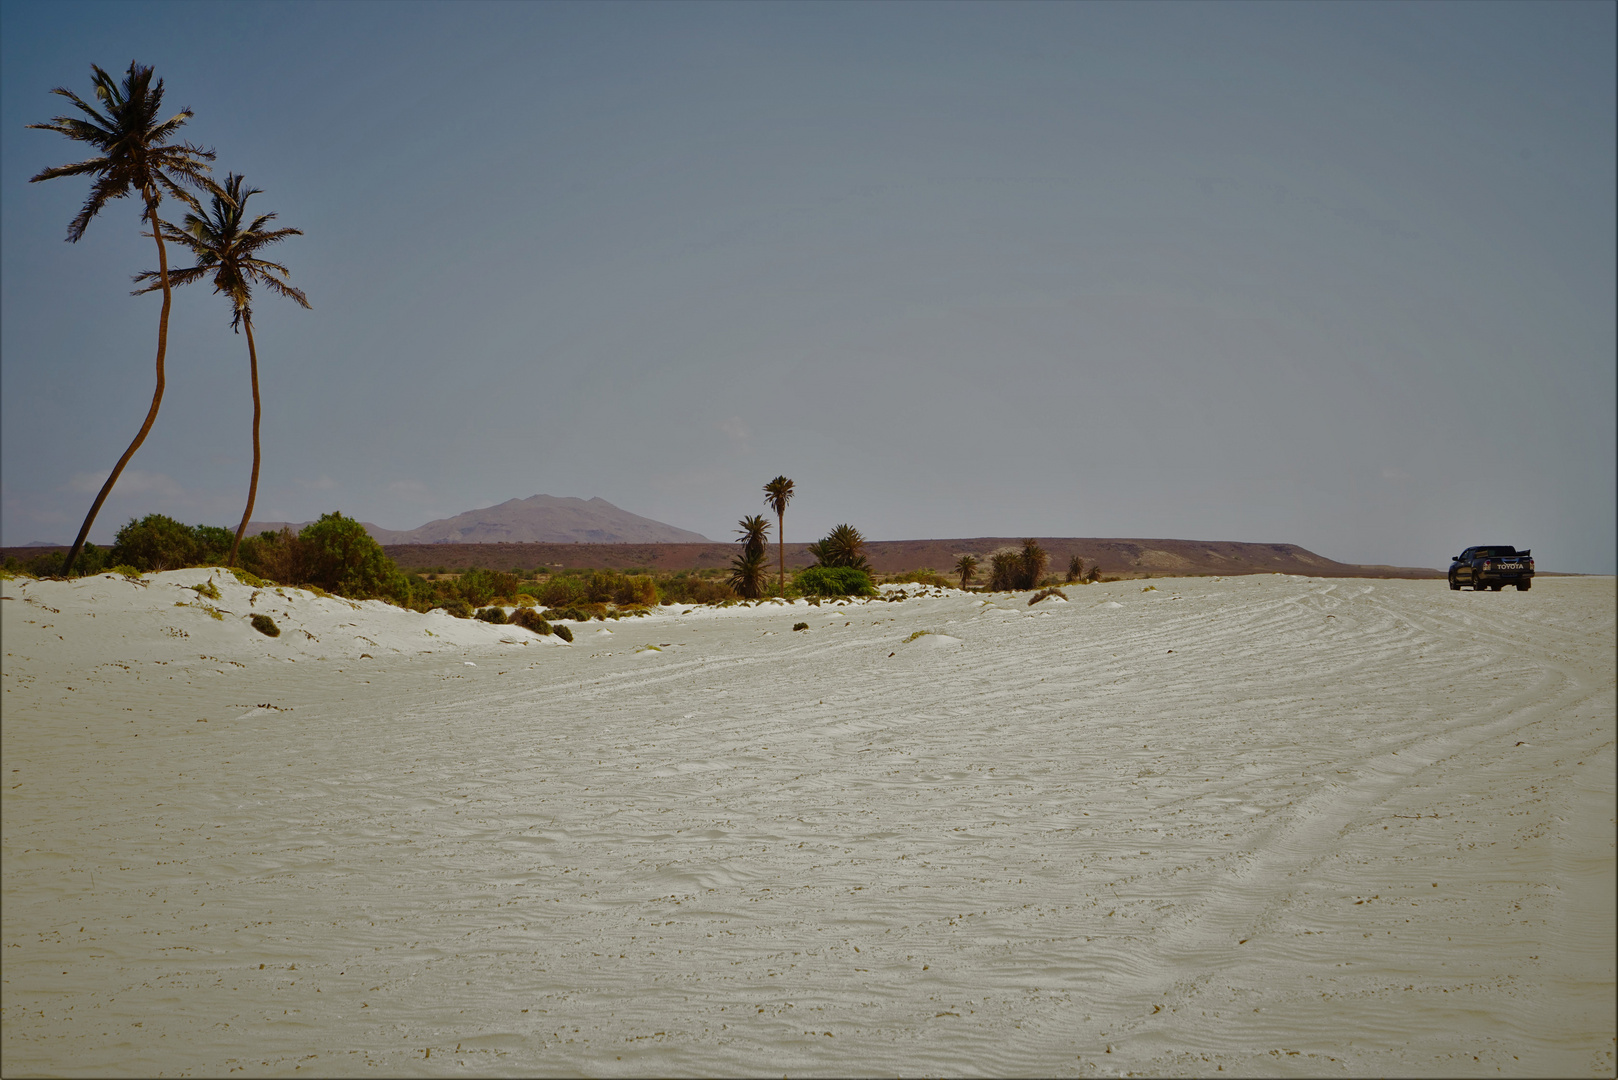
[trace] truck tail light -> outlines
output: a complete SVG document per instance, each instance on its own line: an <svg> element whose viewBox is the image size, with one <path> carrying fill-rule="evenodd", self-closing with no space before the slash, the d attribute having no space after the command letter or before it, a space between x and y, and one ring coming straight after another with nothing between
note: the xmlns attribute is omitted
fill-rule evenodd
<svg viewBox="0 0 1618 1080"><path fill-rule="evenodd" d="M1486 571L1493 569L1493 563L1489 561L1485 561L1483 564L1483 569Z"/></svg>

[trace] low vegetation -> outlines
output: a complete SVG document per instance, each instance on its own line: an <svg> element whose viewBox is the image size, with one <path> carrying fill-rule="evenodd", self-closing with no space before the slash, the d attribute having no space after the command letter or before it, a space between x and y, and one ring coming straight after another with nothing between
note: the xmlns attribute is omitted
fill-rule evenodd
<svg viewBox="0 0 1618 1080"><path fill-rule="evenodd" d="M814 566L799 572L794 579L795 591L804 596L834 597L845 596L871 596L877 593L875 585L867 571L851 566L828 567L824 566Z"/></svg>
<svg viewBox="0 0 1618 1080"><path fill-rule="evenodd" d="M440 566L402 571L358 522L334 511L294 534L289 528L243 539L238 550L240 565L228 568L238 582L257 588L294 586L351 600L375 599L422 612L438 609L454 617L516 626L573 640L564 623L643 616L659 605L724 605L764 599L771 590L783 600L803 598L817 607L823 600L879 596L860 530L842 523L809 548L817 563L789 577L771 582L767 541L771 522L759 515L742 519L739 531L741 550L730 566L659 574L648 568L616 569L538 567L508 571ZM74 576L113 572L138 580L141 574L191 567L223 567L235 536L226 529L204 525L189 526L159 513L125 523L111 548L84 545ZM1058 584L1057 577L1041 578L1050 558L1031 538L1020 547L1003 549L990 555L990 590L1014 591ZM969 587L980 564L978 556L961 555L948 577L928 567L885 577L885 583L944 588ZM59 576L65 560L60 552L46 552L25 562L8 557L3 568L7 575ZM1068 582L1101 580L1096 568L1074 555L1068 563ZM201 597L220 598L212 578L195 588ZM1049 589L1030 603L1061 592Z"/></svg>

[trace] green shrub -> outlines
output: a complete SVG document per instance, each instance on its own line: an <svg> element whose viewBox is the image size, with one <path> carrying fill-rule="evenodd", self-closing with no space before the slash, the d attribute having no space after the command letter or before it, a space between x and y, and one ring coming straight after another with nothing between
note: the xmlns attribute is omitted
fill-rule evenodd
<svg viewBox="0 0 1618 1080"><path fill-rule="evenodd" d="M141 576L141 572L136 568L132 566L123 564L110 567L107 572L121 575L128 579L138 580Z"/></svg>
<svg viewBox="0 0 1618 1080"><path fill-rule="evenodd" d="M110 558L112 563L132 565L147 573L176 569L196 564L201 548L194 529L162 514L150 514L138 521L132 518L116 535Z"/></svg>
<svg viewBox="0 0 1618 1080"><path fill-rule="evenodd" d="M58 577L65 562L65 554L61 552L47 552L30 558L25 565L25 572L37 578L47 578Z"/></svg>
<svg viewBox="0 0 1618 1080"><path fill-rule="evenodd" d="M306 563L304 545L289 528L284 527L278 532L266 531L255 537L245 537L238 551L239 561L246 570L262 578L282 582L294 583L306 579Z"/></svg>
<svg viewBox="0 0 1618 1080"><path fill-rule="evenodd" d="M562 608L546 609L541 616L550 621L565 619L578 622L583 622L593 620L605 620L610 616L606 604L594 604L586 602L567 606Z"/></svg>
<svg viewBox="0 0 1618 1080"><path fill-rule="evenodd" d="M510 623L522 627L542 636L551 634L554 628L532 607L518 609L510 618Z"/></svg>
<svg viewBox="0 0 1618 1080"><path fill-rule="evenodd" d="M863 570L852 567L836 567L816 566L800 571L795 578L795 585L803 595L824 596L875 595L877 591L868 573Z"/></svg>
<svg viewBox="0 0 1618 1080"><path fill-rule="evenodd" d="M613 597L615 603L621 606L634 605L652 606L659 603L659 594L656 584L650 576L636 575L623 577Z"/></svg>
<svg viewBox="0 0 1618 1080"><path fill-rule="evenodd" d="M220 593L216 585L211 578L209 580L201 584L190 587L201 596L216 600L220 598Z"/></svg>
<svg viewBox="0 0 1618 1080"><path fill-rule="evenodd" d="M801 621L794 624L793 629L794 632L799 631L805 631L809 629L809 623Z"/></svg>
<svg viewBox="0 0 1618 1080"><path fill-rule="evenodd" d="M405 585L403 576L377 543L357 521L332 511L306 527L298 535L307 562L305 584L313 584L335 593L355 599L396 597Z"/></svg>
<svg viewBox="0 0 1618 1080"><path fill-rule="evenodd" d="M248 571L238 568L231 568L231 572L238 582L251 587L260 588L264 587L270 583Z"/></svg>
<svg viewBox="0 0 1618 1080"><path fill-rule="evenodd" d="M573 634L570 628L565 625L556 625L552 627L552 632L557 636L563 640L570 643L573 641Z"/></svg>
<svg viewBox="0 0 1618 1080"><path fill-rule="evenodd" d="M552 576L535 594L541 603L548 607L566 606L585 600L587 591L585 582L575 575L561 574Z"/></svg>
<svg viewBox="0 0 1618 1080"><path fill-rule="evenodd" d="M450 615L457 618L468 619L473 616L474 610L465 600L458 597L439 605Z"/></svg>
<svg viewBox="0 0 1618 1080"><path fill-rule="evenodd" d="M109 559L109 551L87 543L82 550L74 568L74 577L91 576L105 572ZM19 568L36 577L60 577L65 560L65 552L46 552L29 559L25 566L19 564Z"/></svg>
<svg viewBox="0 0 1618 1080"><path fill-rule="evenodd" d="M1064 600L1068 599L1065 593L1058 587L1052 586L1040 590L1029 599L1028 605L1031 606L1043 600L1053 596L1058 597Z"/></svg>
<svg viewBox="0 0 1618 1080"><path fill-rule="evenodd" d="M217 526L199 525L192 528L196 547L195 561L200 565L222 565L227 561L231 547L234 541L234 532Z"/></svg>
<svg viewBox="0 0 1618 1080"><path fill-rule="evenodd" d="M477 611L475 615L476 620L498 625L503 625L508 622L508 618L504 610L499 607L488 607Z"/></svg>
<svg viewBox="0 0 1618 1080"><path fill-rule="evenodd" d="M518 579L512 574L480 568L474 568L462 574L456 584L459 594L474 606L488 605L495 597L508 597L517 591L519 586Z"/></svg>
<svg viewBox="0 0 1618 1080"><path fill-rule="evenodd" d="M621 577L613 570L607 569L592 572L585 584L585 599L592 603L606 603L612 601Z"/></svg>
<svg viewBox="0 0 1618 1080"><path fill-rule="evenodd" d="M273 638L279 636L280 632L279 628L269 616L261 614L255 614L250 617L250 622L254 629L265 635Z"/></svg>

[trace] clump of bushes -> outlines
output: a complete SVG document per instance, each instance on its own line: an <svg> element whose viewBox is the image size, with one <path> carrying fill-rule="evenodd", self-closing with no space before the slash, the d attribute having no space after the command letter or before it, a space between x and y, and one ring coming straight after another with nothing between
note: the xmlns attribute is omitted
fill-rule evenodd
<svg viewBox="0 0 1618 1080"><path fill-rule="evenodd" d="M553 632L553 627L532 607L523 607L513 613L509 620L511 624L522 627L542 636L548 635Z"/></svg>
<svg viewBox="0 0 1618 1080"><path fill-rule="evenodd" d="M504 610L499 607L488 607L477 611L475 615L476 620L498 625L503 625L508 622L508 618Z"/></svg>
<svg viewBox="0 0 1618 1080"><path fill-rule="evenodd" d="M564 625L556 625L552 627L552 631L556 636L569 643L573 642L573 634L570 628Z"/></svg>
<svg viewBox="0 0 1618 1080"><path fill-rule="evenodd" d="M508 573L480 568L474 568L462 573L454 586L464 600L474 606L479 607L490 604L496 597L509 597L518 591L519 583L517 576Z"/></svg>
<svg viewBox="0 0 1618 1080"><path fill-rule="evenodd" d="M1048 563L1049 555L1033 538L1025 540L1020 548L1002 548L991 554L991 574L990 589L994 591L1016 591L1036 588Z"/></svg>
<svg viewBox="0 0 1618 1080"><path fill-rule="evenodd" d="M279 628L269 616L262 614L253 614L249 620L255 630L269 637L277 637L280 633Z"/></svg>
<svg viewBox="0 0 1618 1080"><path fill-rule="evenodd" d="M562 608L546 609L542 614L543 618L553 621L564 619L579 622L589 621L593 619L603 621L609 618L617 617L617 613L609 610L606 604L581 603Z"/></svg>
<svg viewBox="0 0 1618 1080"><path fill-rule="evenodd" d="M148 573L199 565L222 565L227 558L233 537L232 533L220 527L202 525L188 526L163 514L150 514L138 521L132 518L117 533L109 558L111 563L128 564Z"/></svg>
<svg viewBox="0 0 1618 1080"><path fill-rule="evenodd" d="M816 560L816 566L826 568L852 568L864 571L868 576L872 571L864 552L866 541L860 531L847 523L836 526L824 539L808 545L808 551Z"/></svg>
<svg viewBox="0 0 1618 1080"><path fill-rule="evenodd" d="M658 583L663 603L696 604L719 604L737 599L737 593L727 582L703 577L682 571Z"/></svg>
<svg viewBox="0 0 1618 1080"><path fill-rule="evenodd" d="M799 572L794 579L795 588L803 595L816 596L866 596L875 595L877 591L868 571L850 566L831 567L815 566Z"/></svg>
<svg viewBox="0 0 1618 1080"><path fill-rule="evenodd" d="M59 577L67 555L63 552L45 552L26 560L20 560L14 557L7 557L4 563L4 571L13 574L22 574L38 578ZM74 576L92 576L106 571L110 558L110 552L87 543L81 551L79 559L74 568Z"/></svg>
<svg viewBox="0 0 1618 1080"><path fill-rule="evenodd" d="M439 606L448 614L457 618L467 619L473 616L474 610L470 604L462 598L456 597Z"/></svg>
<svg viewBox="0 0 1618 1080"><path fill-rule="evenodd" d="M1054 596L1064 600L1068 599L1065 593L1058 587L1052 586L1040 590L1029 599L1028 603L1029 607L1041 601Z"/></svg>
<svg viewBox="0 0 1618 1080"><path fill-rule="evenodd" d="M809 629L809 626L807 622L800 621L794 624L793 629L794 632L801 631L805 631Z"/></svg>
<svg viewBox="0 0 1618 1080"><path fill-rule="evenodd" d="M906 583L912 583L941 588L955 588L955 582L928 568L924 568L899 575L890 576L886 579L889 584Z"/></svg>

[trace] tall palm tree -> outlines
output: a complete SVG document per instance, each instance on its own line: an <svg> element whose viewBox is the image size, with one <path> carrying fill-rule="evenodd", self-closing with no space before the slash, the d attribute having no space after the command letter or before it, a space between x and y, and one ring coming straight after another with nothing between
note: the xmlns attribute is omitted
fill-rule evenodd
<svg viewBox="0 0 1618 1080"><path fill-rule="evenodd" d="M779 588L784 594L784 511L794 493L794 482L782 474L765 485L766 503L778 514Z"/></svg>
<svg viewBox="0 0 1618 1080"><path fill-rule="evenodd" d="M738 533L743 552L733 560L730 583L745 599L757 599L762 595L767 567L766 560L768 523L761 515L751 515L740 520Z"/></svg>
<svg viewBox="0 0 1618 1080"><path fill-rule="evenodd" d="M101 68L92 65L95 96L105 112L99 111L66 88L58 87L52 92L67 98L88 118L64 115L28 128L56 131L75 141L90 144L99 155L72 164L46 169L29 179L34 182L61 177L85 175L95 177L88 198L68 227L68 242L78 242L93 217L111 200L137 194L144 202L144 213L158 248L159 280L163 295L156 358L156 389L146 420L100 490L63 565L62 575L69 576L96 516L122 472L153 426L164 393L166 342L171 302L166 256L158 207L166 193L195 208L198 203L180 184L203 190L218 191L206 174L214 153L188 143L169 143L193 113L187 108L163 121L159 117L164 90L162 79L152 83L153 68L132 61L120 86Z"/></svg>
<svg viewBox="0 0 1618 1080"><path fill-rule="evenodd" d="M282 265L259 258L256 252L291 235L303 235L297 228L265 229L266 224L277 217L273 212L248 220L244 208L251 195L262 193L261 189L246 189L241 174L228 173L223 190L212 196L209 214L186 213L183 229L165 224L166 237L192 253L197 265L168 272L170 285L186 285L211 275L215 293L224 295L232 307L232 329L239 334L244 326L249 350L253 407L253 463L247 504L230 549L228 565L235 566L241 538L254 508L261 461L260 440L261 405L250 294L255 283L308 309L310 305L302 291L287 284L288 270ZM159 278L158 272L146 271L136 276L137 283ZM163 287L155 282L135 291L137 295Z"/></svg>

